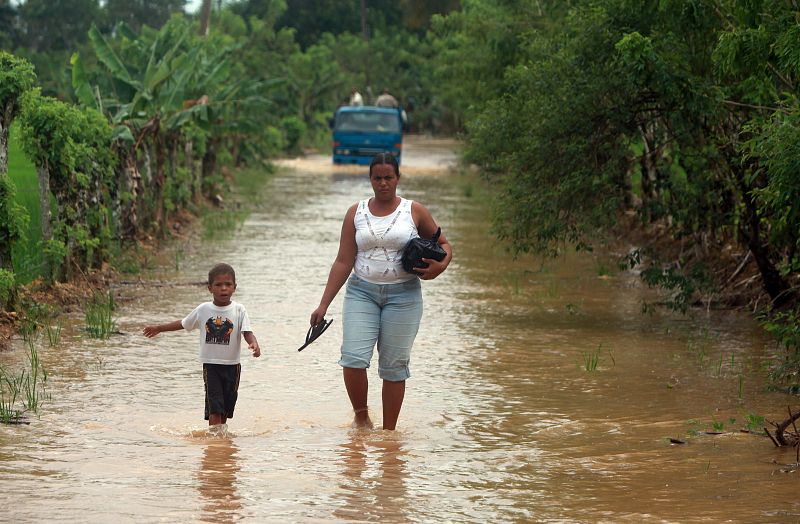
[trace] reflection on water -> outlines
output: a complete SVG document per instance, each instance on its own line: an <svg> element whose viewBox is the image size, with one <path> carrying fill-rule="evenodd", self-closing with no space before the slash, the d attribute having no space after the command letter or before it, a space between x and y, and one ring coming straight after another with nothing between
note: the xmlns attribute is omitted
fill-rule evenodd
<svg viewBox="0 0 800 524"><path fill-rule="evenodd" d="M777 450L761 435L738 432L752 416L780 419L797 398L766 391L763 376L773 348L746 314L712 311L680 316L661 311L642 316L642 302L654 297L632 274L600 270L611 262L573 253L553 263L511 258L489 233L486 208L467 179L442 173L438 164L453 155L441 142L410 143L404 153L400 193L426 203L454 246L455 257L447 273L422 285L426 311L412 355L411 371L397 432L351 430L352 412L337 363L342 323L336 322L311 346L297 353L336 253L343 215L348 207L371 192L364 168L333 170L325 157L300 160L265 181L263 201L241 227L214 241L183 245L181 271L165 267L151 275L161 286L121 288L117 324L122 334L103 341L83 337L80 317L67 321L59 348L38 347L53 398L29 426L0 426L0 497L4 519L13 522L331 522L798 522L800 509L793 470L794 450ZM178 284L203 280L211 263L225 260L237 268L237 300L245 304L263 350L261 359L244 357L237 409L226 436L211 437L202 421L202 380L192 333L178 332L147 339L139 335L144 324L180 317L208 296L204 287ZM373 363L368 406L378 414L381 406L379 380ZM1 365L13 366L25 360L22 342L15 352L0 354ZM329 308L330 317L341 318L341 295ZM585 359L597 352L597 367L588 371ZM715 427L723 428L721 436L703 433ZM670 445L671 436L687 441L685 445Z"/></svg>
<svg viewBox="0 0 800 524"><path fill-rule="evenodd" d="M230 438L223 437L210 440L205 446L201 463L197 476L198 480L198 490L204 501L203 508L202 520L208 522L233 522L239 520L238 513L242 506L241 501L236 489L236 476L240 469L237 455L238 449Z"/></svg>
<svg viewBox="0 0 800 524"><path fill-rule="evenodd" d="M405 485L407 454L403 444L396 436L384 431L351 431L349 440L341 445L339 462L343 465L342 481L340 485L342 504L337 507L333 513L339 519L352 521L408 522L408 503Z"/></svg>

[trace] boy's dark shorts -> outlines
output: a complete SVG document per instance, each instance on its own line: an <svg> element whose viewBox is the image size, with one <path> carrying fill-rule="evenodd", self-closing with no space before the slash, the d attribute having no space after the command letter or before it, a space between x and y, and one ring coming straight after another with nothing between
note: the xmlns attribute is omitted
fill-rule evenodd
<svg viewBox="0 0 800 524"><path fill-rule="evenodd" d="M205 420L209 419L209 414L222 414L227 418L233 418L235 406L237 401L241 369L241 364L232 365L203 363L203 375L205 387Z"/></svg>

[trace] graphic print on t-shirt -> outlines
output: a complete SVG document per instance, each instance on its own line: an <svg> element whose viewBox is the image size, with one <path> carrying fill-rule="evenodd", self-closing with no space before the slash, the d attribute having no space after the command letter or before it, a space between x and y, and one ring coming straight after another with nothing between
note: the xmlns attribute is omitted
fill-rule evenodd
<svg viewBox="0 0 800 524"><path fill-rule="evenodd" d="M233 330L233 323L230 319L220 316L216 316L208 319L205 325L206 331L206 344L215 344L230 345L230 336Z"/></svg>

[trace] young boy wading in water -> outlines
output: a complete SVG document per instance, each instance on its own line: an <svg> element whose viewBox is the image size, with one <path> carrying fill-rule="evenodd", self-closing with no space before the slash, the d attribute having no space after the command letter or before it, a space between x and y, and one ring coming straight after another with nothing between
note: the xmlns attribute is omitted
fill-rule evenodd
<svg viewBox="0 0 800 524"><path fill-rule="evenodd" d="M241 369L240 359L241 337L245 339L254 357L260 357L260 348L250 326L250 321L244 306L230 299L237 288L234 269L228 264L221 263L214 266L208 273L208 290L213 294L213 301L202 303L183 319L164 324L146 326L142 332L146 337L151 338L162 332L185 329L190 331L201 327L199 345L199 358L203 365L203 375L205 386L205 418L209 423L209 427L223 429L228 418L232 418L238 395L238 388Z"/></svg>

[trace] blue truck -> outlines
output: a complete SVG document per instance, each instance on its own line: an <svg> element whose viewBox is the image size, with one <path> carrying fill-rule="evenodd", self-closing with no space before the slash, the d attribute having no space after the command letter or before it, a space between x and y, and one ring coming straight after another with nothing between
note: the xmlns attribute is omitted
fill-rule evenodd
<svg viewBox="0 0 800 524"><path fill-rule="evenodd" d="M373 157L378 153L389 152L395 156L399 163L401 159L403 135L404 114L402 109L370 106L342 106L336 112L332 122L333 136L333 164L351 164L368 165Z"/></svg>

